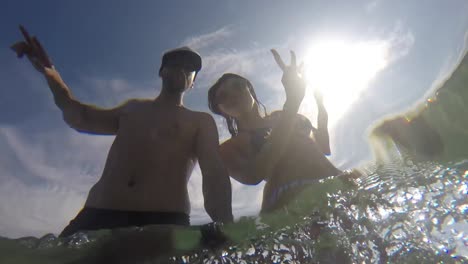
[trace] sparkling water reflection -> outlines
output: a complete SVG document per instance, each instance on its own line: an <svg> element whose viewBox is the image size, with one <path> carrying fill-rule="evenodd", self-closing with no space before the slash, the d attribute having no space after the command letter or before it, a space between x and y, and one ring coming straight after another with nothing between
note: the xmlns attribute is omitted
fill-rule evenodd
<svg viewBox="0 0 468 264"><path fill-rule="evenodd" d="M468 224L466 214L468 207L467 178L468 160L446 166L432 162L415 162L405 157L401 157L390 163L370 165L362 169L368 173L357 180L357 185L344 185L334 182L328 185L334 188L319 186L306 189L299 200L280 214L265 217L245 218L224 230L231 240L227 244L201 248L197 246L187 246L182 250L172 252L172 257L167 256L161 257L157 250L149 250L155 254L140 255L136 253L120 263L317 263L414 263L453 263L468 262ZM23 253L24 263L34 258L36 264L41 258L50 261L45 263L92 263L90 256L98 256L102 247L96 245L110 237L111 231L80 233L65 239L58 239L50 234L39 239L30 237L13 240L5 239L1 241L2 260L6 260L13 254ZM150 232L146 229L134 228L133 231L141 233ZM138 247L143 247L154 242L142 241ZM177 243L168 241L177 249ZM326 189L322 196L319 189ZM200 237L194 237L195 245ZM116 250L115 255L122 253ZM185 237L183 241L190 240Z"/></svg>
<svg viewBox="0 0 468 264"><path fill-rule="evenodd" d="M328 263L382 263L386 262L397 263L449 263L468 262L468 224L466 215L467 205L467 174L468 160L446 166L431 162L414 162L407 158L400 158L384 165L372 165L364 169L369 173L360 179L357 188L328 195L328 211L309 215L296 223L277 230L273 228L259 237L252 237L249 244L226 248L221 255L212 252L209 258L202 254L183 256L190 263L311 263L315 262ZM326 225L317 232L316 226L320 223Z"/></svg>

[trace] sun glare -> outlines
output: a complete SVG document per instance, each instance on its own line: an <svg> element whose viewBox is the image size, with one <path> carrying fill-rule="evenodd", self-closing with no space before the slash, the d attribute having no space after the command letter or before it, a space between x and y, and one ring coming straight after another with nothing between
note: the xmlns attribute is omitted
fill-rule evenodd
<svg viewBox="0 0 468 264"><path fill-rule="evenodd" d="M359 97L379 71L383 69L387 64L387 56L388 48L385 41L359 42L329 41L323 41L312 45L309 49L304 61L305 67L304 74L308 84L309 90L303 103L302 109L306 114L311 113L316 113L313 94L312 90L317 90L321 91L324 97L325 105L329 114L330 124L333 125L351 106Z"/></svg>

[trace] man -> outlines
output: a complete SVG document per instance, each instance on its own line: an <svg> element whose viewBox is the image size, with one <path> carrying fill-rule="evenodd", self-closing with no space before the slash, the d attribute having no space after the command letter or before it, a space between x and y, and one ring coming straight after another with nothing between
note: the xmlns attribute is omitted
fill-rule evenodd
<svg viewBox="0 0 468 264"><path fill-rule="evenodd" d="M56 105L61 109L65 122L71 127L81 132L112 135L116 136L109 152L103 173L100 179L90 190L84 207L62 232L60 236L68 236L80 230L90 230L154 224L166 224L189 225L190 205L187 188L187 182L198 159L203 177L203 189L205 209L214 222L232 222L231 195L231 188L228 175L219 157L217 128L213 119L209 114L189 110L183 106L183 93L193 87L195 76L201 68L201 57L195 52L186 47L173 50L164 54L159 74L162 80L162 91L156 99L132 99L112 109L104 109L79 102L74 97L36 38L29 36L25 29L20 27L26 40L13 45L12 48L21 58L25 53L36 69L44 75L53 94Z"/></svg>

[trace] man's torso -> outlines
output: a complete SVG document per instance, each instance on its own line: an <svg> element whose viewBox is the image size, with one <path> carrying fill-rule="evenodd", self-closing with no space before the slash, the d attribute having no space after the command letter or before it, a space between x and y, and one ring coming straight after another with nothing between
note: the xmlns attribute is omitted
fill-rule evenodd
<svg viewBox="0 0 468 264"><path fill-rule="evenodd" d="M190 205L187 190L187 183L196 161L195 152L195 139L198 128L198 114L182 107L173 106L169 107L164 107L149 100L141 100L129 104L119 119L119 128L115 139L110 149L101 179L90 190L86 204L87 207L102 208L120 210L145 211L178 212L190 213Z"/></svg>

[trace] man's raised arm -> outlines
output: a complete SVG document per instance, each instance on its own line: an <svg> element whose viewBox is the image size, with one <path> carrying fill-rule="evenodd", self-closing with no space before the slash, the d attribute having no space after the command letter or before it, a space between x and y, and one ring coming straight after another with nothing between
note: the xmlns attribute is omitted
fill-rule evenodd
<svg viewBox="0 0 468 264"><path fill-rule="evenodd" d="M62 111L65 122L71 127L78 131L99 134L116 134L119 126L119 119L125 106L129 103L127 102L115 108L107 109L99 108L95 106L82 103L75 99L71 93L69 88L61 78L58 72L54 69L46 69L44 73L49 86L53 94L55 103Z"/></svg>
<svg viewBox="0 0 468 264"><path fill-rule="evenodd" d="M200 168L202 173L203 181L202 185L205 209L213 221L226 223L233 221L231 198L231 186L228 174L222 162L219 152L219 142L217 128L213 119L209 114L201 113L196 142L196 154L198 158Z"/></svg>
<svg viewBox="0 0 468 264"><path fill-rule="evenodd" d="M31 37L27 31L20 25L20 29L24 37L24 41L17 42L11 47L17 54L20 58L26 55L32 64L38 71L44 75L53 94L56 105L62 110L65 121L72 127L79 131L100 134L116 134L118 127L118 123L121 112L124 105L118 107L113 109L101 109L91 105L82 104L73 97L70 90L55 69L48 55L36 37Z"/></svg>

